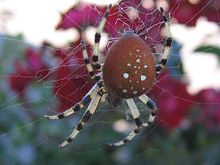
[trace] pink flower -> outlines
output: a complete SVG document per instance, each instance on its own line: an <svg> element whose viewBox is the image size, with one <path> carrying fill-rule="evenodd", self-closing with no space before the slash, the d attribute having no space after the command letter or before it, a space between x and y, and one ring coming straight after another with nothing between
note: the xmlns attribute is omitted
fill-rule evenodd
<svg viewBox="0 0 220 165"><path fill-rule="evenodd" d="M196 22L199 17L203 16L207 17L208 20L211 21L219 22L219 16L220 12L219 10L220 6L220 2L219 0L215 1L205 0L200 0L196 3L194 4L189 2L189 0L182 0L177 2L176 0L170 0L168 1L169 5L169 8L172 15L172 17L176 18L178 21L180 23L188 25L192 25L194 26Z"/></svg>
<svg viewBox="0 0 220 165"><path fill-rule="evenodd" d="M53 90L60 102L58 107L58 111L61 112L66 110L74 105L81 100L84 95L91 89L94 83L95 82L90 79L86 66L84 65L84 61L82 57L82 50L81 46L80 48L74 51L74 49L80 45L80 40L78 41L73 44L71 49L58 49L55 54L58 58L59 60L58 64L57 69L53 74L55 81ZM91 52L91 46L87 46L88 52ZM91 57L91 53L89 53L89 57Z"/></svg>
<svg viewBox="0 0 220 165"><path fill-rule="evenodd" d="M37 79L46 79L47 77L48 71L49 73L48 67L44 62L42 58L42 56L43 52L35 50L32 48L27 48L26 52L25 53L27 62L29 69L33 72L33 76Z"/></svg>
<svg viewBox="0 0 220 165"><path fill-rule="evenodd" d="M68 11L66 13L62 14L60 23L57 25L56 29L63 29L76 28L80 30L81 30L82 27L85 27L89 25L95 25L95 24L97 20L98 19L102 17L99 13L101 13L101 14L105 12L105 8L98 7L94 5L90 5L83 3L79 3L79 4L73 7Z"/></svg>
<svg viewBox="0 0 220 165"><path fill-rule="evenodd" d="M16 60L14 64L15 68L15 71L10 75L9 80L10 85L11 89L15 91L22 97L25 95L25 90L32 81L38 79L46 79L49 71L47 65L43 63L42 57L40 52L36 50L31 47L28 47L25 53L26 61L26 63L22 63L21 61L17 60Z"/></svg>
<svg viewBox="0 0 220 165"><path fill-rule="evenodd" d="M199 107L198 122L203 123L204 123L209 130L218 129L220 129L220 92L213 89L208 89L200 91L196 96L197 100L197 102Z"/></svg>
<svg viewBox="0 0 220 165"><path fill-rule="evenodd" d="M9 78L9 82L11 89L18 93L22 98L24 96L26 87L27 87L32 80L34 80L33 74L31 70L30 71L27 67L26 68L24 64L17 60L14 62L15 70L12 74L11 74Z"/></svg>
<svg viewBox="0 0 220 165"><path fill-rule="evenodd" d="M107 19L107 22L103 30L108 33L110 38L118 37L125 31L132 30L136 33L140 35L147 43L154 44L160 42L160 35L157 30L161 28L162 20L162 15L156 10L152 15L152 11L146 9L141 5L136 4L141 4L141 0L136 0L130 1L126 0L121 2L117 5L113 6ZM61 21L57 24L57 29L62 29L77 28L81 32L88 26L93 26L97 27L103 16L107 8L108 7L101 7L89 4L84 3L80 3L73 7L61 16ZM157 26L156 23L160 23Z"/></svg>

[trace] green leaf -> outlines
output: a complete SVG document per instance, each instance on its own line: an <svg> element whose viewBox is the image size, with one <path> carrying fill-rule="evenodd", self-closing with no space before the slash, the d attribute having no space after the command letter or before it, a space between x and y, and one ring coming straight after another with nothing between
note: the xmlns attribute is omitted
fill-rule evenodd
<svg viewBox="0 0 220 165"><path fill-rule="evenodd" d="M217 55L217 56L220 63L220 47L215 46L211 45L203 45L199 47L194 50L194 52L197 52L210 53Z"/></svg>

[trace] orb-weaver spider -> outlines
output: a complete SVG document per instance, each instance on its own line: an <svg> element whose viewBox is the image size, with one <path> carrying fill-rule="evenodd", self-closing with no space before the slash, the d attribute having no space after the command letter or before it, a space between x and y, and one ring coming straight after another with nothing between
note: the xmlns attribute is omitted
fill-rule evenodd
<svg viewBox="0 0 220 165"><path fill-rule="evenodd" d="M121 37L110 47L104 64L98 64L99 44L102 32L112 5L109 6L99 25L95 35L95 44L93 50L92 62L90 63L84 41L82 41L83 49L83 58L91 79L96 80L97 82L81 101L65 112L55 115L50 115L52 116L45 115L46 118L51 119L60 119L65 118L84 108L85 106L89 105L84 115L77 126L69 136L59 147L63 147L70 143L76 136L94 113L103 95L104 94L108 94L118 98L126 100L132 116L136 124L137 128L132 131L129 135L119 142L108 144L110 146L119 146L131 140L140 132L142 127L147 127L153 122L157 113L157 108L155 104L145 93L151 86L155 80L156 75L158 75L165 66L167 62L168 55L172 42L172 37L170 32L169 25L164 9L160 7L160 12L162 13L167 33L167 37L161 61L156 65L151 51L144 41L136 35L132 33L127 33ZM136 96L149 107L151 111L147 122L143 123L141 119L140 114L133 100ZM96 75L93 70L93 68L100 71L100 73Z"/></svg>

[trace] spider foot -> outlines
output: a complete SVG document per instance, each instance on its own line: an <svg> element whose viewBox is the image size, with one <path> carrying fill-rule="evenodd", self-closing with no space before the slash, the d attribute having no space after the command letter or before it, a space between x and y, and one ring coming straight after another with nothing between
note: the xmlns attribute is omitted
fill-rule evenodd
<svg viewBox="0 0 220 165"><path fill-rule="evenodd" d="M51 120L55 120L62 119L70 115L66 113L67 114L63 113L59 113L61 114L51 115L44 115L44 117Z"/></svg>
<svg viewBox="0 0 220 165"><path fill-rule="evenodd" d="M120 141L119 141L115 143L108 143L106 144L110 147L117 147L122 145L132 140L141 130L142 126L140 126L134 130L126 137Z"/></svg>
<svg viewBox="0 0 220 165"><path fill-rule="evenodd" d="M126 143L122 141L118 141L120 142L112 143L107 143L105 144L109 147L117 147L122 145Z"/></svg>
<svg viewBox="0 0 220 165"><path fill-rule="evenodd" d="M44 115L45 118L53 120L58 119L60 119L58 115L50 115L52 116L48 115Z"/></svg>
<svg viewBox="0 0 220 165"><path fill-rule="evenodd" d="M58 146L60 148L62 148L69 144L71 141L65 141Z"/></svg>

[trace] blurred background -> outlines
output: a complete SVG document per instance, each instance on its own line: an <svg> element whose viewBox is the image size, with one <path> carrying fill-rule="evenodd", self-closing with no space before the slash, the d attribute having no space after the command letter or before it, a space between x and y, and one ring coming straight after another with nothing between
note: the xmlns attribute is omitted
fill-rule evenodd
<svg viewBox="0 0 220 165"><path fill-rule="evenodd" d="M51 1L47 0L21 0L17 2L12 0L0 0L0 164L6 165L65 164L137 164L144 165L151 164L160 165L165 164L180 165L184 164L195 165L220 165L220 160L220 41L220 0L109 0L102 3L98 3L92 0L55 0ZM49 114L55 114L66 110L77 103L91 88L95 82L90 79L83 61L81 39L86 40L89 57L91 57L95 31L106 10L106 6L113 2L113 6L102 34L100 49L100 62L104 62L106 52L115 41L128 30L135 32L148 44L153 53L156 63L160 59L166 37L162 15L157 8L162 6L166 11L174 41L170 52L167 66L146 94L157 103L159 112L154 124L148 128L144 129L134 140L123 146L116 148L108 148L105 143L118 141L128 134L135 126L129 115L128 108L124 101L121 106L114 107L110 105L103 99L98 108L97 112L90 120L73 142L63 149L59 149L58 145L65 140L82 116L85 110L81 111L66 119L53 121L45 119L42 115ZM148 110L144 104L135 99L137 105L144 120L147 120Z"/></svg>

